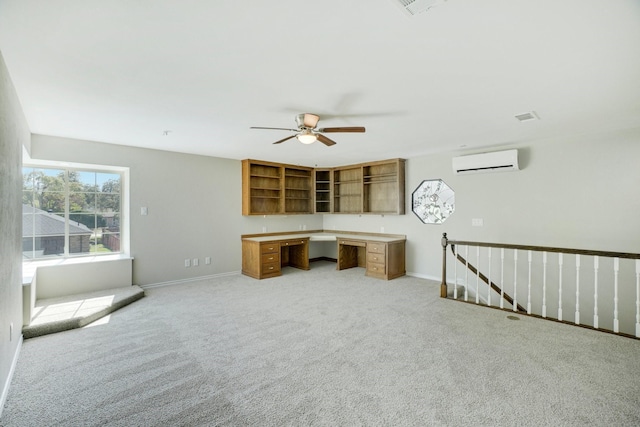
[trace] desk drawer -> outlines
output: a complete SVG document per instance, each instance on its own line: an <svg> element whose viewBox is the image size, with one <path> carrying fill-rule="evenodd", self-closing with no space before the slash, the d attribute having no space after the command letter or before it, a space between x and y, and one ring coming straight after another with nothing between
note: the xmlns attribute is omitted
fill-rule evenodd
<svg viewBox="0 0 640 427"><path fill-rule="evenodd" d="M367 252L370 253L375 253L384 255L386 252L386 243L368 242L367 245Z"/></svg>
<svg viewBox="0 0 640 427"><path fill-rule="evenodd" d="M264 265L270 263L280 263L280 255L279 251L274 253L266 253L261 255L261 265Z"/></svg>
<svg viewBox="0 0 640 427"><path fill-rule="evenodd" d="M275 274L279 275L280 271L280 265L279 261L274 263L263 263L261 266L261 275L265 276L273 274Z"/></svg>
<svg viewBox="0 0 640 427"><path fill-rule="evenodd" d="M261 254L274 253L279 253L280 247L279 243L275 242L269 242L267 243L262 243L260 248Z"/></svg>
<svg viewBox="0 0 640 427"><path fill-rule="evenodd" d="M383 254L372 252L368 252L367 255L367 263L374 263L385 264L385 255Z"/></svg>
<svg viewBox="0 0 640 427"><path fill-rule="evenodd" d="M385 264L381 263L369 262L367 262L367 272L374 275L385 275L386 271Z"/></svg>
<svg viewBox="0 0 640 427"><path fill-rule="evenodd" d="M293 246L305 244L305 243L309 240L305 238L303 239L293 239L281 241L280 244L282 246Z"/></svg>
<svg viewBox="0 0 640 427"><path fill-rule="evenodd" d="M353 240L343 239L338 239L338 243L341 245L349 246L364 247L366 246L366 242L364 241Z"/></svg>

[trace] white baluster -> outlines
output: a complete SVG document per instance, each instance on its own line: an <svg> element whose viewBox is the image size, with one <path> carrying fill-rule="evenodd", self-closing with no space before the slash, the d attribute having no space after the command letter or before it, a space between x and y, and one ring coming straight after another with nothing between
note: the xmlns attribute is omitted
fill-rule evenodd
<svg viewBox="0 0 640 427"><path fill-rule="evenodd" d="M576 253L576 297L575 310L576 308L575 315L575 324L578 325L580 324L579 301L579 287L580 283L579 279L580 273L580 255Z"/></svg>
<svg viewBox="0 0 640 427"><path fill-rule="evenodd" d="M476 304L479 304L479 287L480 261L479 257L480 255L480 248L478 245L476 248L476 300Z"/></svg>
<svg viewBox="0 0 640 427"><path fill-rule="evenodd" d="M635 336L640 338L640 260L636 260L636 329L635 327L636 332Z"/></svg>
<svg viewBox="0 0 640 427"><path fill-rule="evenodd" d="M468 254L468 246L465 246L465 256L466 266L465 271L464 292L464 301L468 301L468 270L469 272L468 263L468 259L469 261Z"/></svg>
<svg viewBox="0 0 640 427"><path fill-rule="evenodd" d="M563 254L559 252L559 288L558 293L559 297L558 306L558 320L562 322L562 278L563 258Z"/></svg>
<svg viewBox="0 0 640 427"><path fill-rule="evenodd" d="M532 252L530 249L528 252L528 286L527 307L527 314L531 314L531 274L532 256Z"/></svg>
<svg viewBox="0 0 640 427"><path fill-rule="evenodd" d="M517 311L517 267L518 253L517 249L514 249L514 285L513 298L513 302L512 306L513 311Z"/></svg>
<svg viewBox="0 0 640 427"><path fill-rule="evenodd" d="M503 309L504 307L504 248L501 248L501 280L500 287L501 291L500 292L501 297L500 300L500 308Z"/></svg>
<svg viewBox="0 0 640 427"><path fill-rule="evenodd" d="M492 283L491 278L491 274L492 254L492 248L488 246L488 260L489 264L488 275L488 280L489 284L488 286L487 305L491 307L491 295L492 291L491 284Z"/></svg>
<svg viewBox="0 0 640 427"><path fill-rule="evenodd" d="M454 290L453 294L454 300L457 300L458 295L457 286L457 282L458 274L457 276L458 258L458 254L457 245L453 245L454 255Z"/></svg>
<svg viewBox="0 0 640 427"><path fill-rule="evenodd" d="M619 262L619 258L614 258L614 312L613 329L615 333L619 332L618 308L618 284Z"/></svg>
<svg viewBox="0 0 640 427"><path fill-rule="evenodd" d="M594 316L593 325L596 330L599 326L598 317L598 276L599 262L599 258L596 254L594 257Z"/></svg>
<svg viewBox="0 0 640 427"><path fill-rule="evenodd" d="M543 252L543 280L542 301L542 318L546 318L546 285L547 263L547 252Z"/></svg>

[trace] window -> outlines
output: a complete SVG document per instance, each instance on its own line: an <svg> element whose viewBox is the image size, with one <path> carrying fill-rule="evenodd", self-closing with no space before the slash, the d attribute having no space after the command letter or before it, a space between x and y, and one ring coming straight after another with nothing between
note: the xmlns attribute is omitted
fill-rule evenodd
<svg viewBox="0 0 640 427"><path fill-rule="evenodd" d="M123 173L116 171L24 166L23 174L23 260L53 257L65 257L121 253L122 193Z"/></svg>

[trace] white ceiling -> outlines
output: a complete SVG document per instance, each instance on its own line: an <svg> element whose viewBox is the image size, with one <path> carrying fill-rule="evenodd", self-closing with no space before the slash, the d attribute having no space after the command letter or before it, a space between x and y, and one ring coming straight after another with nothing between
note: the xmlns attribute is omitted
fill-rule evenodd
<svg viewBox="0 0 640 427"><path fill-rule="evenodd" d="M640 127L640 0L451 0L413 17L406 16L393 0L344 1L266 0L0 0L0 46L32 132L135 146L237 159L252 158L307 165L330 166L396 157L408 158L441 151L471 152L514 143L530 144L549 138ZM329 148L319 143L307 146L294 139L278 145L270 144L290 133L271 130L250 130L249 126L295 127L294 116L305 111L321 115L320 127L366 126L366 134L329 134L338 144ZM540 121L518 122L514 115L535 110Z"/></svg>

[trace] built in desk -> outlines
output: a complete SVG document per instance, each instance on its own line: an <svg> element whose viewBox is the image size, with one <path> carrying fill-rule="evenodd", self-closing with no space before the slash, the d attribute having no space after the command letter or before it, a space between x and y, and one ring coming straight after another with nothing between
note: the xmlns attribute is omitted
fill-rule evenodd
<svg viewBox="0 0 640 427"><path fill-rule="evenodd" d="M367 276L388 280L405 275L405 248L406 236L400 235L336 231L319 231L290 232L246 235L241 236L242 240L242 273L248 276L261 279L280 276L282 267L289 266L304 270L309 270L309 244L315 241L335 241L337 245L337 271L354 267L363 267Z"/></svg>

